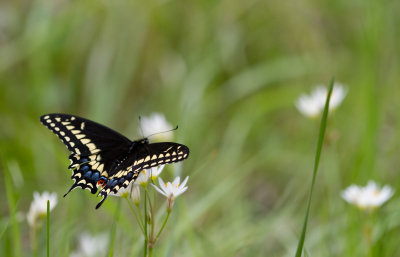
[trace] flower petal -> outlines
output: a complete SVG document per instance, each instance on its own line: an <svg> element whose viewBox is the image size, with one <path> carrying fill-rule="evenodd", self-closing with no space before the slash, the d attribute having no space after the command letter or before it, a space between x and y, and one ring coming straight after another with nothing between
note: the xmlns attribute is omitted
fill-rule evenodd
<svg viewBox="0 0 400 257"><path fill-rule="evenodd" d="M186 184L189 178L189 176L187 176L181 184L181 187L184 187Z"/></svg>

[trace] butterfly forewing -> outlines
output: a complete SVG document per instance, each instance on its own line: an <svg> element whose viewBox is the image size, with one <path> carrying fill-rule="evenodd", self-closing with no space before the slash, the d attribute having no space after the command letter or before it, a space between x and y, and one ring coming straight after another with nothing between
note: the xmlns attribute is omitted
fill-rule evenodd
<svg viewBox="0 0 400 257"><path fill-rule="evenodd" d="M88 189L93 193L97 193L97 182L101 176L108 177L108 171L116 160L126 153L131 145L131 141L117 132L95 122L75 116L63 114L50 114L44 115L40 118L42 123L58 136L72 153L69 158L71 162L70 169L74 170L71 178L75 181L68 193L76 187L80 187L84 189Z"/></svg>
<svg viewBox="0 0 400 257"><path fill-rule="evenodd" d="M70 151L78 155L89 156L114 147L120 148L121 145L129 148L131 141L119 133L113 130L95 122L75 116L63 114L50 114L46 115L42 115L40 119L43 124L59 137Z"/></svg>

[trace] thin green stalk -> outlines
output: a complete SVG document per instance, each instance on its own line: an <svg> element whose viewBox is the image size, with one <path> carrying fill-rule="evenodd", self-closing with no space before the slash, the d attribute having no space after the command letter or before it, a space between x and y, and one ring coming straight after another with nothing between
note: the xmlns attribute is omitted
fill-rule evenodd
<svg viewBox="0 0 400 257"><path fill-rule="evenodd" d="M117 222L119 218L120 207L121 205L121 201L119 200L115 211L113 224L112 227L111 236L109 252L109 257L111 257L113 256L114 244L116 232L116 228Z"/></svg>
<svg viewBox="0 0 400 257"><path fill-rule="evenodd" d="M141 211L139 207L140 206L135 204L137 210L137 214L138 214L140 220L143 221L144 220L142 216ZM143 227L144 228L143 222L141 223Z"/></svg>
<svg viewBox="0 0 400 257"><path fill-rule="evenodd" d="M10 172L8 168L4 173L5 179L5 183L7 198L12 227L12 234L13 242L14 256L19 257L17 256L22 256L21 250L20 235L19 227L19 223L16 217L16 209L17 211L15 196L12 183L9 172Z"/></svg>
<svg viewBox="0 0 400 257"><path fill-rule="evenodd" d="M145 231L144 234L145 239L144 242L144 257L148 256L147 255L148 238L147 233L147 190L145 190L144 193L145 194L144 201L144 223L145 221L144 230Z"/></svg>
<svg viewBox="0 0 400 257"><path fill-rule="evenodd" d="M148 193L148 197L150 205L150 210L152 221L151 226L151 230L149 238L149 257L153 256L152 255L153 248L155 243L154 237L155 223L155 210L153 207L156 203L155 204L156 198L156 192L157 191L153 190L154 194L153 195L154 201L152 206L151 202L150 197Z"/></svg>
<svg viewBox="0 0 400 257"><path fill-rule="evenodd" d="M366 244L368 248L368 256L372 257L375 256L374 253L373 231L374 225L374 216L375 212L373 209L367 211L367 217L364 217L364 222L363 229L364 239Z"/></svg>
<svg viewBox="0 0 400 257"><path fill-rule="evenodd" d="M47 221L47 257L51 256L50 255L50 239L49 235L50 225L50 202L51 201L47 200L47 213L46 217Z"/></svg>
<svg viewBox="0 0 400 257"><path fill-rule="evenodd" d="M132 204L128 198L129 197L125 197L125 199L126 199L128 203L130 208L131 208L132 213L134 214L138 224L143 234L144 234L143 224L141 219L138 216L138 215L132 205Z"/></svg>
<svg viewBox="0 0 400 257"><path fill-rule="evenodd" d="M373 251L372 234L372 228L371 224L368 223L364 225L363 229L364 239L368 248L367 253L368 251L368 256L373 257Z"/></svg>
<svg viewBox="0 0 400 257"><path fill-rule="evenodd" d="M151 235L152 245L154 245L152 244L156 242L154 240L153 242L154 237L155 221L155 210L153 207L151 210L151 214L153 219L151 231ZM156 206L156 190L153 189L153 206Z"/></svg>
<svg viewBox="0 0 400 257"><path fill-rule="evenodd" d="M35 225L30 228L31 239L31 243L32 255L34 257L40 256L38 255L37 238L37 226Z"/></svg>
<svg viewBox="0 0 400 257"><path fill-rule="evenodd" d="M308 197L307 206L303 224L301 235L298 244L295 257L300 257L303 249L306 233L311 202L314 186L318 169L320 157L322 149L323 141L325 133L328 114L330 100L333 88L334 82L334 78L332 78L329 89L323 113L321 120L320 128L316 154L315 158L314 167L311 185Z"/></svg>
<svg viewBox="0 0 400 257"><path fill-rule="evenodd" d="M170 212L167 212L167 215L163 223L161 228L160 229L160 230L157 235L154 241L154 243L157 241L167 222L170 215Z"/></svg>
<svg viewBox="0 0 400 257"><path fill-rule="evenodd" d="M145 191L146 192L145 197L147 197L147 198L149 202L149 207L151 212L152 208L153 210L151 201L148 191L146 186Z"/></svg>
<svg viewBox="0 0 400 257"><path fill-rule="evenodd" d="M153 206L151 202L150 193L148 191L147 186L145 189L146 193L145 197L147 197L149 204L150 212L151 218L150 216L151 221L152 221L150 225L151 225L150 233L148 239L149 237L149 242L152 243L152 241L154 230L154 219L153 221L154 215L154 211Z"/></svg>

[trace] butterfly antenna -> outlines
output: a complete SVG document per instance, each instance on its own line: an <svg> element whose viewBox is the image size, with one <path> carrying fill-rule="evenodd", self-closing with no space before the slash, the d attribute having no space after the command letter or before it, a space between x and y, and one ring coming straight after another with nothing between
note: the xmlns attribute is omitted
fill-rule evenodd
<svg viewBox="0 0 400 257"><path fill-rule="evenodd" d="M143 139L144 137L144 135L141 122L141 116L139 116L139 124L142 135Z"/></svg>
<svg viewBox="0 0 400 257"><path fill-rule="evenodd" d="M154 133L146 137L148 138L155 135L163 133L165 133L177 130L178 128L178 124L175 128L165 131Z"/></svg>

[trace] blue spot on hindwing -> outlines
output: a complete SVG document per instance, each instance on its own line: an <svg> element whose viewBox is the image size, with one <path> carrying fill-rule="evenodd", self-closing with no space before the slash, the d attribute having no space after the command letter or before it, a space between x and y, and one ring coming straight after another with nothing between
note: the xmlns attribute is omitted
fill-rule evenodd
<svg viewBox="0 0 400 257"><path fill-rule="evenodd" d="M111 185L111 187L115 187L113 186L117 185L118 181L113 179Z"/></svg>
<svg viewBox="0 0 400 257"><path fill-rule="evenodd" d="M92 179L97 182L99 180L100 176L99 172L95 172L94 174L93 172Z"/></svg>
<svg viewBox="0 0 400 257"><path fill-rule="evenodd" d="M88 178L92 176L92 171L89 171L85 173L83 177L86 178Z"/></svg>
<svg viewBox="0 0 400 257"><path fill-rule="evenodd" d="M111 187L112 182L113 184L114 179L110 179L112 180L108 180L106 184L106 187Z"/></svg>

